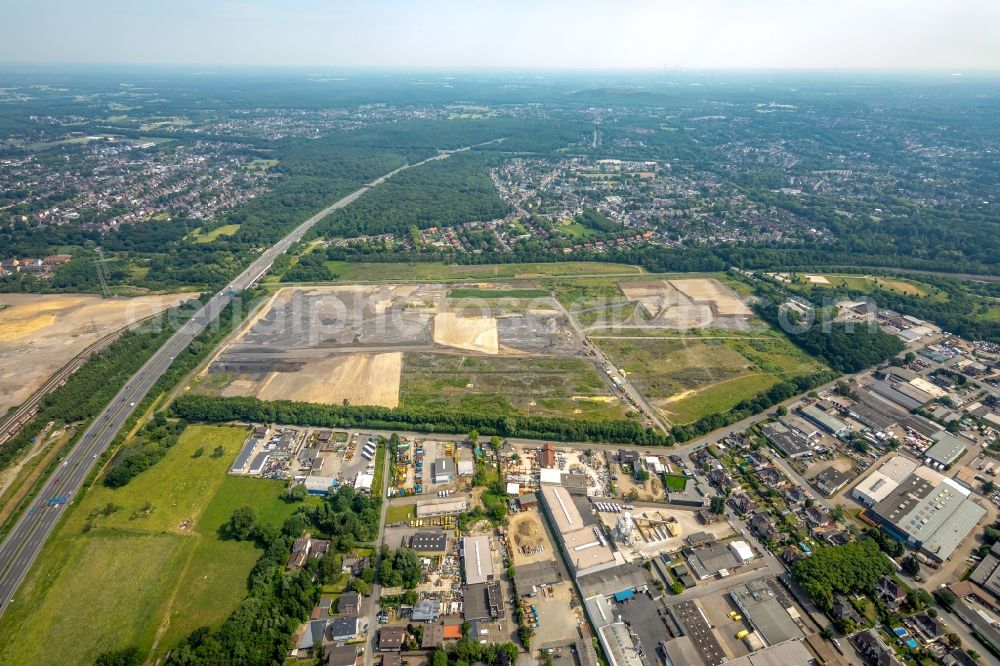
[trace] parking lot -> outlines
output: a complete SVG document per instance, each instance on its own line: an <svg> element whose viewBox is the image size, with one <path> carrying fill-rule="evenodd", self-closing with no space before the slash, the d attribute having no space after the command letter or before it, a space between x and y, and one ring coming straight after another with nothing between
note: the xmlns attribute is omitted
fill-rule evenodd
<svg viewBox="0 0 1000 666"><path fill-rule="evenodd" d="M637 593L630 599L620 603L610 601L613 612L621 618L639 638L639 643L649 663L653 663L658 643L668 637L661 617L657 610L661 608L659 602L654 602L650 596L644 593Z"/></svg>
<svg viewBox="0 0 1000 666"><path fill-rule="evenodd" d="M579 637L578 626L582 619L582 609L578 604L576 608L571 608L571 601L574 595L572 585L567 582L544 588L527 603L536 607L540 626L536 630L533 646L539 648L548 648L572 644Z"/></svg>

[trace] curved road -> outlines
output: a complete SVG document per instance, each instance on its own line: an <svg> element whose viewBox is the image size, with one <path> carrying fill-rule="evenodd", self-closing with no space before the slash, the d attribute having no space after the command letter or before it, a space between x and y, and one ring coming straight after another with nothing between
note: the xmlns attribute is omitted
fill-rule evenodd
<svg viewBox="0 0 1000 666"><path fill-rule="evenodd" d="M0 546L0 615L5 611L60 518L63 505L73 500L98 459L107 449L134 409L172 363L174 358L214 321L237 293L249 288L268 271L275 260L303 237L315 224L334 210L347 206L369 190L402 171L467 150L467 147L454 151L445 151L414 165L405 165L367 184L311 217L259 256L246 270L210 299L200 310L177 330L124 385L111 402L93 421L56 471L45 481L36 501L19 519Z"/></svg>

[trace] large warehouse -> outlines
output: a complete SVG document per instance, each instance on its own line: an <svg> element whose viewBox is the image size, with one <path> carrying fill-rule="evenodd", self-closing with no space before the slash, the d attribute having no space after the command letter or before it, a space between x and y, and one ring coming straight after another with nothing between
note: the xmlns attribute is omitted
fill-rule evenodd
<svg viewBox="0 0 1000 666"><path fill-rule="evenodd" d="M867 507L867 515L906 541L910 545L941 561L947 560L964 538L975 528L987 511L972 498L970 491L954 481L929 468L902 456L895 456L859 483L852 492L853 497Z"/></svg>
<svg viewBox="0 0 1000 666"><path fill-rule="evenodd" d="M577 577L596 572L624 563L624 558L612 550L593 517L588 513L585 519L569 491L562 486L542 485L541 492L544 507L566 555L567 563Z"/></svg>

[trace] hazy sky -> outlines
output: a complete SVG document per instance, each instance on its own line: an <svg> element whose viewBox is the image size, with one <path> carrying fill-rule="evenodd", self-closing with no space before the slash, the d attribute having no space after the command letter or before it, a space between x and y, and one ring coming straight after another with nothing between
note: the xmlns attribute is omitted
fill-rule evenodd
<svg viewBox="0 0 1000 666"><path fill-rule="evenodd" d="M875 69L888 68L1000 70L1000 0L527 0L357 0L353 2L301 0L0 0L0 61L42 62L415 67L584 68L726 68Z"/></svg>

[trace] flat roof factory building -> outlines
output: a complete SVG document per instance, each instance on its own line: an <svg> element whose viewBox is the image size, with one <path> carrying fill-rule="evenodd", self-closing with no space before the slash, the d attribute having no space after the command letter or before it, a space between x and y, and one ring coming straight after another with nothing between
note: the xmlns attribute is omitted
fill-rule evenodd
<svg viewBox="0 0 1000 666"><path fill-rule="evenodd" d="M604 570L624 563L624 558L611 549L599 526L592 520L586 521L568 490L560 486L542 485L541 494L545 511L553 525L566 557L567 563L577 577Z"/></svg>

